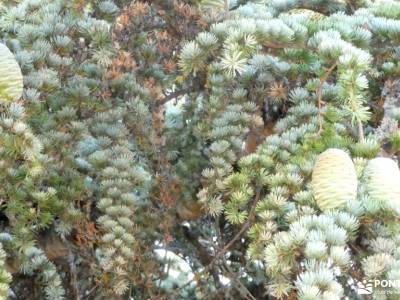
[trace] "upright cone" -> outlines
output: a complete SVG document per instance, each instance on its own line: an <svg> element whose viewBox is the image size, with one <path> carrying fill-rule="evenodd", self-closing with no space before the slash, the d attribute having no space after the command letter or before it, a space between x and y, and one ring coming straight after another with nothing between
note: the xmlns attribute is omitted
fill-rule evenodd
<svg viewBox="0 0 400 300"><path fill-rule="evenodd" d="M347 201L355 199L357 194L357 177L354 165L351 159L347 153L339 149L331 148L322 153L318 156L313 170L311 186L318 206L323 211L343 207Z"/></svg>
<svg viewBox="0 0 400 300"><path fill-rule="evenodd" d="M400 171L398 166L396 162L389 158L379 157L369 161L365 169L364 173L366 181L366 189L369 195L372 200L381 201L392 201L400 203Z"/></svg>
<svg viewBox="0 0 400 300"><path fill-rule="evenodd" d="M23 90L23 77L19 66L14 56L9 49L5 45L0 43L0 103L13 101L21 97Z"/></svg>

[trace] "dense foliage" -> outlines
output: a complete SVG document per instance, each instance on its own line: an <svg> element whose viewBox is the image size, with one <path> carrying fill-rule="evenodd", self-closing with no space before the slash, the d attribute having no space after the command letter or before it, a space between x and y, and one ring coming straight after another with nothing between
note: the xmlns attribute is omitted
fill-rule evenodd
<svg viewBox="0 0 400 300"><path fill-rule="evenodd" d="M386 0L259 0L135 0L4 0L0 5L0 299L285 299L317 300L363 299L357 292L357 283L375 279L400 280L400 173L398 163L400 151L400 2ZM372 295L372 299L400 299L400 285Z"/></svg>

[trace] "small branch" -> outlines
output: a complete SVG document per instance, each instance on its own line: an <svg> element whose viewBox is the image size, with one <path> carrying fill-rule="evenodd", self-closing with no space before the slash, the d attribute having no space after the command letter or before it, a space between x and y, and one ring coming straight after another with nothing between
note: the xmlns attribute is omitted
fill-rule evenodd
<svg viewBox="0 0 400 300"><path fill-rule="evenodd" d="M322 115L321 111L323 103L322 96L322 89L324 84L337 65L335 62L327 71L324 76L320 78L320 83L316 91L318 107L318 117L319 129L319 133L321 133L323 129Z"/></svg>
<svg viewBox="0 0 400 300"><path fill-rule="evenodd" d="M230 14L229 13L229 0L225 0L224 3L226 15Z"/></svg>
<svg viewBox="0 0 400 300"><path fill-rule="evenodd" d="M197 87L191 87L187 88L175 91L176 92L172 92L166 95L165 96L162 100L162 104L164 104L169 101L173 99L184 95L190 93L198 91Z"/></svg>
<svg viewBox="0 0 400 300"><path fill-rule="evenodd" d="M255 197L253 201L247 221L245 222L237 234L216 254L209 264L205 266L203 270L195 275L192 279L171 293L169 296L175 295L188 286L202 275L209 271L220 257L224 255L229 249L241 236L251 225L255 217L255 212L256 206L260 198L261 194L261 189L257 188ZM163 297L159 299L164 299Z"/></svg>
<svg viewBox="0 0 400 300"><path fill-rule="evenodd" d="M207 250L199 241L199 239L200 235L195 233L196 232L190 231L187 227L183 227L183 232L186 239L192 244L194 248L197 252L197 255L201 264L204 266L209 266L212 260L212 257ZM217 271L213 268L210 268L210 271L216 284L216 285L220 287L221 285Z"/></svg>
<svg viewBox="0 0 400 300"><path fill-rule="evenodd" d="M240 280L235 274L234 272L224 260L223 267L230 278L230 279L234 281L238 286L237 288L239 292L243 294L246 300L257 300L251 293L247 288Z"/></svg>
<svg viewBox="0 0 400 300"><path fill-rule="evenodd" d="M249 216L237 234L219 251L216 255L211 262L212 263L217 259L223 255L224 255L227 250L238 240L241 236L250 226L255 216L255 212L256 206L259 200L261 192L262 191L258 188L250 211Z"/></svg>
<svg viewBox="0 0 400 300"><path fill-rule="evenodd" d="M363 139L365 139L363 126L361 120L359 120L357 121L358 125L358 131L359 139L361 142L365 140Z"/></svg>
<svg viewBox="0 0 400 300"><path fill-rule="evenodd" d="M180 90L176 91L166 95L162 100L163 105L164 104L169 101L180 96L182 96L186 94L188 92L185 90Z"/></svg>

